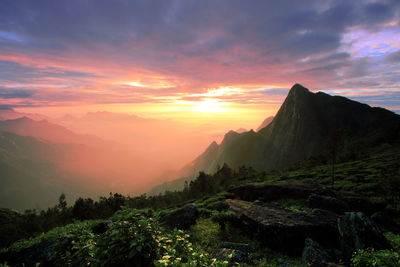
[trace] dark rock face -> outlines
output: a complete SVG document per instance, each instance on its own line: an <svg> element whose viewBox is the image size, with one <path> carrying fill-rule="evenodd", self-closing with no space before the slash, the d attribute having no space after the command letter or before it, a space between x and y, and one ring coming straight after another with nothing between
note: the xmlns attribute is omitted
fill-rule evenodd
<svg viewBox="0 0 400 267"><path fill-rule="evenodd" d="M252 201L259 200L263 202L289 198L290 199L295 199L306 198L306 197L323 189L320 185L307 183L281 183L283 184L264 185L260 186L250 185L241 186L234 188L228 191L231 193L237 198L248 201Z"/></svg>
<svg viewBox="0 0 400 267"><path fill-rule="evenodd" d="M239 250L245 252L250 252L251 250L248 244L241 243L227 242L225 241L221 243L221 248L225 248Z"/></svg>
<svg viewBox="0 0 400 267"><path fill-rule="evenodd" d="M269 248L280 251L289 255L297 256L301 255L306 237L310 237L327 247L334 247L339 245L337 225L330 217L307 215L293 212L276 207L262 206L246 201L229 199L225 201L229 206L229 209L235 212L237 219L244 231L263 242Z"/></svg>
<svg viewBox="0 0 400 267"><path fill-rule="evenodd" d="M228 260L231 262L247 263L251 263L247 253L240 250L226 248L223 248L213 251L213 256L218 259L221 260Z"/></svg>
<svg viewBox="0 0 400 267"><path fill-rule="evenodd" d="M350 211L350 208L348 204L342 200L341 200L337 198L315 194L311 194L308 199L307 203L309 207L314 208L322 209L334 212L338 214L342 214L347 211Z"/></svg>
<svg viewBox="0 0 400 267"><path fill-rule="evenodd" d="M371 220L375 223L384 231L388 231L396 233L400 233L400 229L399 225L395 223L395 222L390 214L384 211L374 213L371 217Z"/></svg>
<svg viewBox="0 0 400 267"><path fill-rule="evenodd" d="M166 226L170 228L186 229L195 224L197 219L199 215L198 209L194 203L191 203L186 205L182 208L170 213L165 215L161 218L161 222Z"/></svg>
<svg viewBox="0 0 400 267"><path fill-rule="evenodd" d="M341 241L341 245L344 258L347 260L351 257L353 252L358 249L364 249L369 247L374 248L379 250L392 248L389 242L384 236L378 226L372 221L364 214L359 212L349 212L339 218L338 223L338 227L340 235Z"/></svg>
<svg viewBox="0 0 400 267"><path fill-rule="evenodd" d="M381 211L387 206L387 203L383 202L378 203L374 203L366 199L357 197L343 197L342 200L346 202L349 206L349 211L357 212L361 212L370 216L371 215L376 212Z"/></svg>
<svg viewBox="0 0 400 267"><path fill-rule="evenodd" d="M344 137L350 149L360 147L367 149L383 143L394 143L400 141L400 116L390 111L380 108L373 108L365 104L362 104L340 96L331 96L321 92L313 93L299 84L294 84L289 93L272 122L258 132L249 131L241 134L228 133L225 137L216 153L206 161L202 161L191 168L211 173L216 171L218 165L221 166L225 163L234 169L244 165L253 167L257 170L267 170L285 168L314 156L318 156L326 146L328 141L327 137L339 128L346 132Z"/></svg>
<svg viewBox="0 0 400 267"><path fill-rule="evenodd" d="M327 250L326 250L320 245L316 242L309 238L306 238L302 256L303 261L310 265L316 265L324 263L333 262L333 258Z"/></svg>

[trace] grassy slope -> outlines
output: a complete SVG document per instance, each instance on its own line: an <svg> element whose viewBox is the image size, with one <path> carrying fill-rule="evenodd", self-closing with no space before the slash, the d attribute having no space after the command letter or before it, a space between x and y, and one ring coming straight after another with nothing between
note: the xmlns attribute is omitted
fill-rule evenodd
<svg viewBox="0 0 400 267"><path fill-rule="evenodd" d="M255 266L279 266L280 263L287 262L293 264L289 266L304 266L300 259L290 258L262 247L258 242L247 237L241 233L239 229L229 225L225 229L221 229L217 222L219 218L232 215L228 212L218 212L213 209L213 205L230 196L225 191L214 195L204 197L195 201L201 213L201 218L187 232L190 236L190 241L199 248L198 253L210 253L217 248L221 241L241 242L248 243L253 250L250 256ZM340 163L336 164L336 174L335 189L349 191L353 191L373 199L384 197L384 193L379 188L380 181L383 179L385 170L398 167L400 160L400 148L392 148L374 152L372 156L366 156L362 159ZM305 163L303 167L299 167L295 169L265 173L259 173L252 177L235 181L233 186L247 184L264 184L286 182L309 182L318 183L330 186L331 180L331 165L309 166ZM303 203L300 201L279 201L278 205L296 212L302 212ZM46 239L46 235L31 240L28 242L16 244L10 250L18 250L21 246L26 247L41 242ZM55 230L61 233L61 237L70 230L80 226L79 222L76 227L70 225L61 228L62 230ZM174 206L157 211L162 213L172 210ZM244 263L239 266L249 266Z"/></svg>

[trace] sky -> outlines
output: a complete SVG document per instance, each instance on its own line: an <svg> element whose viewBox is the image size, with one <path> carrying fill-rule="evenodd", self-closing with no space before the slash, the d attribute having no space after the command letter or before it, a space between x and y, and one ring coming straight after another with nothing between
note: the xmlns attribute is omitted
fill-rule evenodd
<svg viewBox="0 0 400 267"><path fill-rule="evenodd" d="M0 107L12 107L22 111L37 112L55 116L65 113L79 114L88 111L103 110L136 114L141 116L170 118L195 123L217 123L255 129L263 118L275 114L291 86L297 82L312 90L341 95L375 106L381 106L400 113L400 1L336 0L271 1L259 0L248 1L234 0L71 0L65 1L43 0L2 0L0 6Z"/></svg>

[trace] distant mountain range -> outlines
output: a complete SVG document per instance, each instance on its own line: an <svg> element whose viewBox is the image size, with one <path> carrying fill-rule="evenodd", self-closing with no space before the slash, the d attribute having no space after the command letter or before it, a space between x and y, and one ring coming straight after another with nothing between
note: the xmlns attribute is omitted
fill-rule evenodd
<svg viewBox="0 0 400 267"><path fill-rule="evenodd" d="M34 120L49 120L50 118L46 116L40 114L30 113L17 112L12 108L0 108L0 120L8 120L15 119L23 117L27 117Z"/></svg>
<svg viewBox="0 0 400 267"><path fill-rule="evenodd" d="M185 181L194 177L200 171L212 173L225 163L234 169L243 166L250 166L258 170L268 170L286 168L301 161L318 156L324 156L333 136L340 134L340 141L343 147L343 151L354 153L361 152L380 145L398 143L400 142L400 115L379 107L373 107L339 96L332 96L322 92L313 93L301 85L296 83L291 89L275 117L266 119L257 131L250 131L242 133L231 131L227 133L220 144L213 143L198 158L178 172L176 177L186 177L159 186L150 191L150 194L156 194L166 190L172 190L181 189ZM265 123L266 127L261 128Z"/></svg>
<svg viewBox="0 0 400 267"><path fill-rule="evenodd" d="M94 135L86 135L78 134L60 125L52 123L46 120L42 120L38 121L25 116L18 118L0 121L0 131L5 131L14 133L19 135L26 136L30 136L49 141L59 143L73 143L89 145L94 146L103 146L107 142Z"/></svg>
<svg viewBox="0 0 400 267"><path fill-rule="evenodd" d="M269 125L272 121L274 117L272 116L268 117L267 117L256 130L258 132L262 129Z"/></svg>
<svg viewBox="0 0 400 267"><path fill-rule="evenodd" d="M63 192L68 193L67 198L72 199L84 193L90 195L91 187L83 181L79 181L78 177L67 173L59 168L56 163L65 159L67 152L72 149L76 149L75 145L65 144L56 144L28 136L22 136L7 132L0 132L0 169L1 173L0 178L0 207L10 207L22 210L28 208L45 208L56 203L59 195Z"/></svg>

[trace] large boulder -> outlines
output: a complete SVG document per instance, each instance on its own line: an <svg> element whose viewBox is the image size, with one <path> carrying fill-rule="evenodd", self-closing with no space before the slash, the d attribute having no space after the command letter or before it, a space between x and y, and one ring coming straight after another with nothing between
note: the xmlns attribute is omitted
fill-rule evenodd
<svg viewBox="0 0 400 267"><path fill-rule="evenodd" d="M374 248L378 250L388 249L392 248L390 244L383 234L378 226L364 214L360 212L349 212L339 218L338 223L338 227L340 235L342 252L344 257L346 260L350 259L353 253L354 252L359 249Z"/></svg>
<svg viewBox="0 0 400 267"><path fill-rule="evenodd" d="M260 185L246 185L233 188L229 190L235 197L242 200L251 201L259 200L264 202L268 201L272 201L289 198L290 199L294 199L307 198L310 194L319 192L323 191L323 187L317 184L305 183L280 183L282 184Z"/></svg>
<svg viewBox="0 0 400 267"><path fill-rule="evenodd" d="M318 194L312 194L308 197L307 201L307 205L311 208L316 208L330 211L334 212L338 214L342 214L347 211L350 211L350 208L348 204L344 201L340 199L333 197L320 195Z"/></svg>
<svg viewBox="0 0 400 267"><path fill-rule="evenodd" d="M318 243L314 241L310 238L306 238L304 248L302 254L302 260L308 264L311 265L320 265L324 263L332 262L335 260L334 259L330 253L330 252L325 249Z"/></svg>
<svg viewBox="0 0 400 267"><path fill-rule="evenodd" d="M239 250L245 252L250 252L251 250L250 246L247 244L243 243L239 243L223 241L222 243L221 241L221 248L225 248Z"/></svg>
<svg viewBox="0 0 400 267"><path fill-rule="evenodd" d="M382 211L374 213L371 217L371 220L375 223L380 227L382 231L389 232L400 233L400 227L395 221L389 212L383 211Z"/></svg>
<svg viewBox="0 0 400 267"><path fill-rule="evenodd" d="M348 211L357 212L361 212L368 215L369 216L376 212L384 210L388 203L384 202L371 202L370 200L363 198L351 196L351 197L347 196L345 197L340 198L347 203L349 207Z"/></svg>
<svg viewBox="0 0 400 267"><path fill-rule="evenodd" d="M244 231L258 239L268 247L272 249L280 251L289 255L300 256L307 236L321 243L326 247L334 247L339 245L338 232L336 223L338 216L335 216L336 220L332 220L332 212L328 217L309 214L298 213L272 206L262 205L257 205L251 202L239 200L228 199L224 202L228 204L230 210L236 214L236 219L238 224Z"/></svg>
<svg viewBox="0 0 400 267"><path fill-rule="evenodd" d="M251 264L251 261L249 257L248 258L248 253L244 252L240 250L225 248L221 248L213 251L212 255L217 259L220 260L227 260L231 262L246 263Z"/></svg>
<svg viewBox="0 0 400 267"><path fill-rule="evenodd" d="M197 208L195 204L191 203L192 204L188 204L181 208L173 212L166 214L165 215L161 217L161 223L166 226L170 228L186 229L195 224L198 217L199 217L199 213Z"/></svg>

